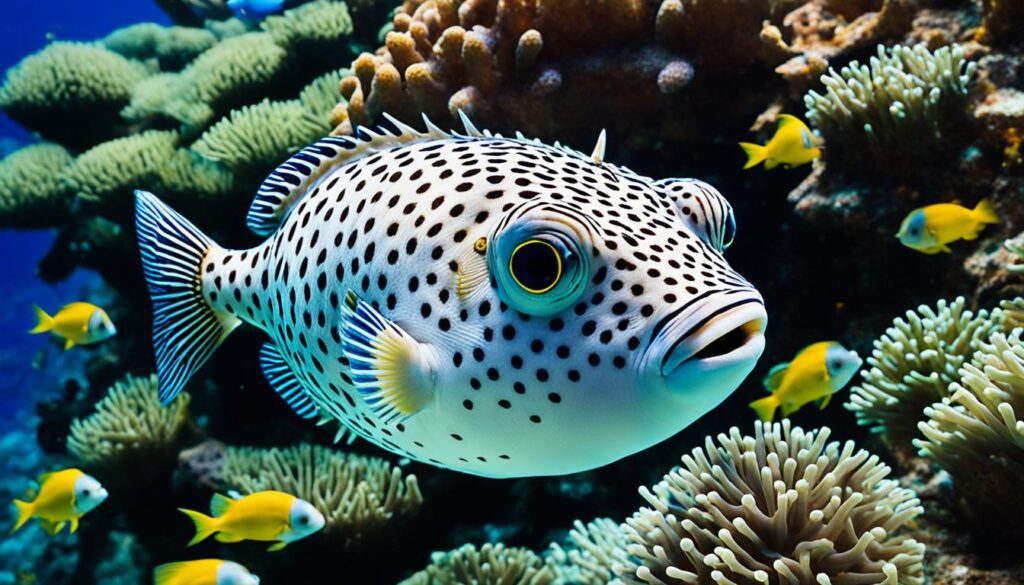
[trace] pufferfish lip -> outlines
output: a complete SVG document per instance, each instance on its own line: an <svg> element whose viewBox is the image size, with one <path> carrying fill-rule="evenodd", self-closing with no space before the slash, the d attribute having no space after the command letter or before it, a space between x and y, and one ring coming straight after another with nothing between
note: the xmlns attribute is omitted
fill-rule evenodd
<svg viewBox="0 0 1024 585"><path fill-rule="evenodd" d="M692 326L675 340L664 355L661 367L662 376L668 376L688 363L699 362L702 369L722 367L748 361L752 362L759 357L764 348L764 332L767 320L765 309L760 302L751 299L747 302L737 303L732 307Z"/></svg>

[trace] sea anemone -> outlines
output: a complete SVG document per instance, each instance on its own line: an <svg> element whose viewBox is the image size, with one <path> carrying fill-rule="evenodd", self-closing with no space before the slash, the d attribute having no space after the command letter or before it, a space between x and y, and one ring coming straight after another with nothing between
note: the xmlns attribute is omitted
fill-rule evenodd
<svg viewBox="0 0 1024 585"><path fill-rule="evenodd" d="M780 423L755 423L754 436L743 436L736 427L718 437L718 445L708 436L704 448L697 448L650 490L640 489L649 505L626 520L627 551L633 557L615 571L628 583L664 584L797 583L879 583L919 585L924 582L923 565L924 545L900 534L898 530L923 511L914 493L888 477L890 469L877 458L851 443L828 442L829 428L806 432L784 420Z"/></svg>
<svg viewBox="0 0 1024 585"><path fill-rule="evenodd" d="M881 337L875 341L860 383L852 388L846 408L854 412L859 424L870 426L873 432L882 433L891 449L907 454L925 408L949 395L949 385L958 378L958 370L978 348L978 342L985 339L1000 326L1002 316L999 310L991 314L985 310L975 313L965 308L965 299L959 297L951 302L940 300L934 308L922 304L916 311L907 311L904 317L897 317Z"/></svg>
<svg viewBox="0 0 1024 585"><path fill-rule="evenodd" d="M433 553L430 565L399 584L403 585L553 585L555 581L554 571L545 565L544 561L532 551L523 548L507 547L500 543L495 544L487 543L478 548L470 543L448 552Z"/></svg>
<svg viewBox="0 0 1024 585"><path fill-rule="evenodd" d="M586 524L579 520L575 521L568 535L571 543L567 549L556 543L551 544L547 556L547 563L556 574L558 583L570 583L576 585L604 585L615 580L615 567L621 568L628 564L627 541L624 525L607 518L598 518Z"/></svg>

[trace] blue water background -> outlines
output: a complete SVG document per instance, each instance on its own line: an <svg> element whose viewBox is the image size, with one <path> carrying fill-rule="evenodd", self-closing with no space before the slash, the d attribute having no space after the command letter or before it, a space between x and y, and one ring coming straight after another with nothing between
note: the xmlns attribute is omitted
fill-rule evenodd
<svg viewBox="0 0 1024 585"><path fill-rule="evenodd" d="M0 427L22 426L30 416L33 404L56 388L62 378L76 375L81 362L73 352L66 356L44 336L29 336L26 332L34 323L32 304L38 304L46 310L55 310L65 303L86 299L98 284L98 278L86 271L78 271L69 280L53 285L42 283L36 274L36 266L52 244L55 234L53 230L19 231L0 229ZM78 0L52 0L47 2L4 0L0 9L0 69L6 71L26 56L43 48L49 41L48 36L58 40L93 41L120 27L146 21L170 24L169 20L151 0L101 0L90 2ZM23 144L33 142L35 138L0 112L0 144L12 141ZM33 361L43 364L37 369L33 367Z"/></svg>

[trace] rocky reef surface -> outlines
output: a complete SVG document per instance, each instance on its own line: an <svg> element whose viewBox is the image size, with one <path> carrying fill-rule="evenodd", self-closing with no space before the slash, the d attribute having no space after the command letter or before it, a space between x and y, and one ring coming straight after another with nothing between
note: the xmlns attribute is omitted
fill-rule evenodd
<svg viewBox="0 0 1024 585"><path fill-rule="evenodd" d="M50 538L34 525L0 542L0 583L148 583L152 566L182 558L190 527L175 507L204 508L212 490L249 492L276 486L301 493L328 517L325 533L271 556L258 547L209 544L202 554L239 560L268 582L441 583L698 583L1016 583L1024 579L1020 485L1024 475L1024 302L1024 7L1011 0L445 0L288 2L288 10L259 22L237 20L220 0L158 0L176 25L141 23L87 43L54 42L8 72L0 89L0 108L39 138L0 158L0 227L59 230L56 244L39 264L41 278L59 282L79 267L95 270L106 282L105 301L120 335L96 349L38 409L32 426L0 436L1 496L20 497L38 471L74 464L103 480L113 496L76 534ZM763 292L770 312L769 346L755 374L724 404L669 441L604 468L566 477L490 481L402 461L359 441L337 441L337 427L310 425L292 414L253 367L261 336L248 330L233 336L175 404L159 407L153 383L148 304L133 236L131 192L142 187L164 198L219 242L242 249L256 242L244 228L245 211L260 181L289 154L328 133L347 135L388 115L418 127L423 113L445 128L456 126L459 110L492 131L561 141L588 153L602 128L608 132L607 158L649 176L694 176L717 186L734 206L740 229L728 260ZM755 380L807 342L833 337L871 357L843 400L820 412L808 407L776 425L755 424L746 403L764 393ZM956 201L969 206L989 197L1002 221L947 254L925 257L892 238L907 212L925 204ZM743 171L739 140L768 139L783 112L804 117L825 144L823 158L795 170Z"/></svg>

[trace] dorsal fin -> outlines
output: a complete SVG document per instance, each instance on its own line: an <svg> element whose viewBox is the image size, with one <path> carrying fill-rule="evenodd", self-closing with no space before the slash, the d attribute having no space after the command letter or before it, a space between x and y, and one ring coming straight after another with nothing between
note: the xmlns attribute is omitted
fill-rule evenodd
<svg viewBox="0 0 1024 585"><path fill-rule="evenodd" d="M258 235L268 236L274 232L287 216L289 211L308 190L330 170L376 151L417 140L447 138L452 136L428 121L426 132L420 132L385 113L385 118L396 128L397 133L383 127L376 130L363 127L358 128L354 137L340 136L326 137L311 145L304 148L276 168L261 185L249 209L247 223L249 229Z"/></svg>

